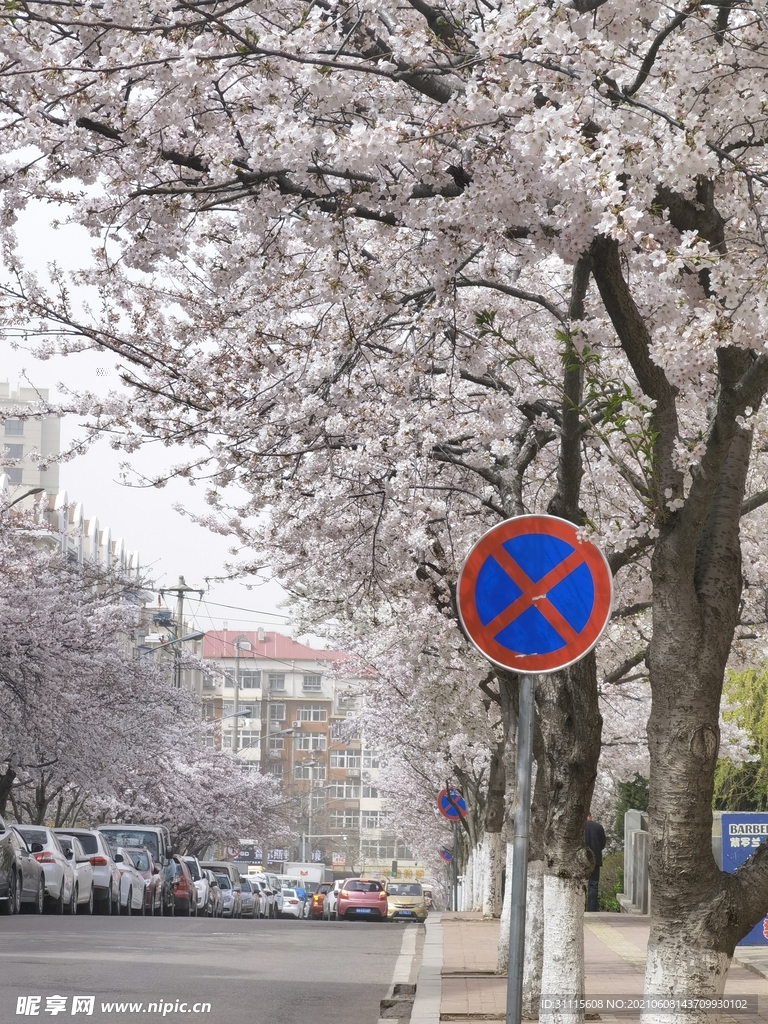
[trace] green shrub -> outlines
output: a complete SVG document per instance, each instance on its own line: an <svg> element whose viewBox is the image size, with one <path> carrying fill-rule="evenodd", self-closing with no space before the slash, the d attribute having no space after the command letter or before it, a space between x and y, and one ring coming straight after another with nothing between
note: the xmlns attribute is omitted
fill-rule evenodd
<svg viewBox="0 0 768 1024"><path fill-rule="evenodd" d="M616 894L624 892L623 857L623 851L618 851L606 857L601 868L598 890L598 907L600 911L620 912L621 908L616 898Z"/></svg>

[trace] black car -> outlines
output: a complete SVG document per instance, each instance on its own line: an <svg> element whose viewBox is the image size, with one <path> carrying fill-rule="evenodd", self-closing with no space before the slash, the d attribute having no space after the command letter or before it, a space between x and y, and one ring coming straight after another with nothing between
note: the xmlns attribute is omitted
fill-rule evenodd
<svg viewBox="0 0 768 1024"><path fill-rule="evenodd" d="M31 904L34 913L42 913L45 893L44 869L36 859L20 833L13 827L8 827L0 816L0 908L7 914L15 914L19 912L23 903Z"/></svg>

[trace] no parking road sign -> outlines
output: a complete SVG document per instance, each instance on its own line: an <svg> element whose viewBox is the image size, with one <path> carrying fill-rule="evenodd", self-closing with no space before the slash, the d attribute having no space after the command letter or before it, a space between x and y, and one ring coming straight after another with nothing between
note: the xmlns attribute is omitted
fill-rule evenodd
<svg viewBox="0 0 768 1024"><path fill-rule="evenodd" d="M507 520L487 532L470 551L461 570L458 586L458 611L468 636L484 656L497 665L522 673L550 673L578 661L596 644L610 617L612 601L612 573L600 549L579 537L576 526L566 520L546 515L526 515Z"/></svg>
<svg viewBox="0 0 768 1024"><path fill-rule="evenodd" d="M439 792L438 799L438 808L441 814L450 820L455 821L466 816L467 812L467 805L462 795L457 789L451 788L450 791L444 789Z"/></svg>

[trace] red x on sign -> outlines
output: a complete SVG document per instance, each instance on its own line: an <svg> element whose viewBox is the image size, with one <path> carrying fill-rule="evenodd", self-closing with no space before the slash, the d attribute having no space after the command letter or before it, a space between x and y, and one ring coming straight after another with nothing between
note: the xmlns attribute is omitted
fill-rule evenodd
<svg viewBox="0 0 768 1024"><path fill-rule="evenodd" d="M609 620L612 600L612 575L599 548L579 537L575 525L552 516L520 516L495 526L471 549L460 574L458 589L459 614L469 638L490 661L519 672L551 672L577 661L593 647Z"/></svg>

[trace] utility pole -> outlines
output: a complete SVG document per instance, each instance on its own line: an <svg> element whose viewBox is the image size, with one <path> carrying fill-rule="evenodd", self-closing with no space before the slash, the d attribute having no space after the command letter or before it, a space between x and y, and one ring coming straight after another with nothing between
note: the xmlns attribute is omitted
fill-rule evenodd
<svg viewBox="0 0 768 1024"><path fill-rule="evenodd" d="M175 594L177 599L174 636L178 639L183 633L183 622L184 596L189 593L195 593L202 597L206 590L187 586L184 577L180 575L178 583L175 587L163 588L159 590L159 595ZM175 650L174 679L174 687L181 688L181 675L180 648Z"/></svg>

